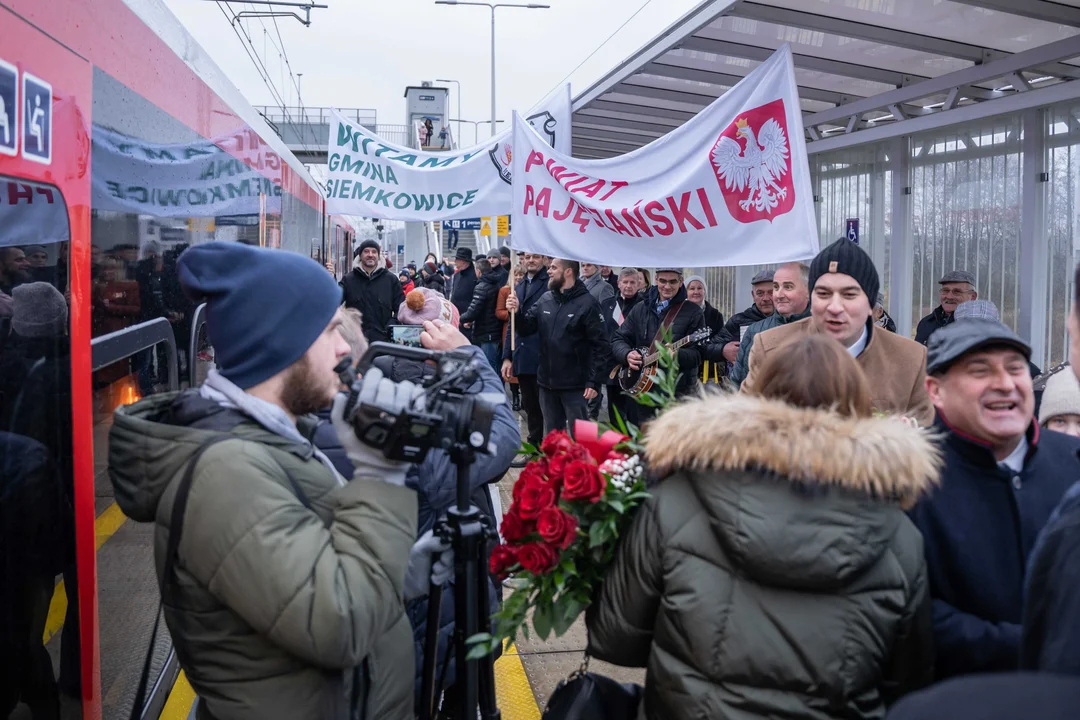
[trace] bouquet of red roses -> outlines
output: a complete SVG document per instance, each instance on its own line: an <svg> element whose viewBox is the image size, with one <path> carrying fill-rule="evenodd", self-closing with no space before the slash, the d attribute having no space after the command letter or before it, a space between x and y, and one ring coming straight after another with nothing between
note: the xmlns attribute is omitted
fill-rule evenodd
<svg viewBox="0 0 1080 720"><path fill-rule="evenodd" d="M585 609L613 559L617 540L627 527L637 507L648 497L636 442L624 435L611 430L601 433L597 424L578 420L574 427L574 439L561 430L550 433L543 441L538 451L532 447L531 458L514 485L512 504L504 516L500 530L505 543L494 548L490 560L491 573L502 581L511 572L520 583L493 618L496 633L473 636L470 657L481 657L497 649L506 638L512 643L521 629L528 638L527 618L532 610L532 627L543 640L553 631L561 636Z"/></svg>

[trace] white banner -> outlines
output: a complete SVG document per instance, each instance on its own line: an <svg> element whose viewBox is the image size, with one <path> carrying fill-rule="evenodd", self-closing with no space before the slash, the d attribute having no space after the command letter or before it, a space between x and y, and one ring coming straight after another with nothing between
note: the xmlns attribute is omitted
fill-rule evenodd
<svg viewBox="0 0 1080 720"><path fill-rule="evenodd" d="M514 114L514 198L512 220L515 231L515 249L606 265L653 267L678 266L724 266L775 263L811 258L818 250L816 218L790 47L786 45L744 79L678 129L626 155L602 160L580 160L548 147L531 126Z"/></svg>
<svg viewBox="0 0 1080 720"><path fill-rule="evenodd" d="M162 144L145 142L100 126L95 126L92 133L93 191L95 210L107 210L161 217L211 217L237 215L257 215L260 211L259 194L266 195L266 211L270 214L280 214L282 186L282 159L252 131L246 129L214 139L182 144Z"/></svg>
<svg viewBox="0 0 1080 720"><path fill-rule="evenodd" d="M512 203L511 168L513 157L510 129L469 149L443 152L420 151L387 142L360 125L349 121L334 110L330 131L328 154L327 212L406 221L431 221L508 214ZM571 147L571 112L570 89L567 83L547 97L524 120L534 128L539 142L568 155Z"/></svg>

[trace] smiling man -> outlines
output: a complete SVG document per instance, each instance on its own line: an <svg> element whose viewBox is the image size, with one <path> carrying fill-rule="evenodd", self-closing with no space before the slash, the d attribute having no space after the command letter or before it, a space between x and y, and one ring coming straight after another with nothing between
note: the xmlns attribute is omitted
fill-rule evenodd
<svg viewBox="0 0 1080 720"><path fill-rule="evenodd" d="M936 428L942 432L945 464L939 489L913 509L911 516L923 535L934 614L937 679L970 673L1014 670L1018 668L1025 572L1038 535L1065 491L1080 473L1080 440L1054 432L1041 432L1033 418L1034 398L1028 363L1031 348L1006 326L993 320L961 319L934 333L929 342L926 387L937 413Z"/></svg>
<svg viewBox="0 0 1080 720"><path fill-rule="evenodd" d="M842 238L821 251L810 264L809 279L811 317L760 332L755 338L750 352L748 373L740 388L743 392L754 393L758 375L769 353L782 351L785 346L809 333L825 334L840 342L855 358L871 382L874 411L914 418L921 425L929 425L933 418L933 409L927 396L925 385L926 350L914 342L874 326L871 299L876 298L879 287L878 273L871 259L858 245Z"/></svg>
<svg viewBox="0 0 1080 720"><path fill-rule="evenodd" d="M920 320L914 341L926 345L931 335L938 329L946 326L954 321L954 312L959 304L977 299L975 288L976 279L972 273L961 270L954 270L944 275L939 282L940 287L939 294L940 304L929 314Z"/></svg>

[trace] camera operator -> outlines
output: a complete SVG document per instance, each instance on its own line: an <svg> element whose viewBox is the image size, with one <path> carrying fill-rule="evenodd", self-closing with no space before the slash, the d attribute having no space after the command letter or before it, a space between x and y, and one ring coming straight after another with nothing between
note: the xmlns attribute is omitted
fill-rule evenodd
<svg viewBox="0 0 1080 720"><path fill-rule="evenodd" d="M412 290L399 308L397 316L405 324L424 326L420 344L427 349L443 351L466 348L477 358L479 380L467 390L471 393L495 393L505 396L501 380L490 366L481 348L472 345L458 329L459 315L456 307L438 292L425 288ZM456 468L445 450L433 448L422 463L409 466L405 485L417 491L420 545L454 502L457 481ZM493 453L480 453L468 470L472 502L485 514L495 517L489 490L507 471L520 445L520 432L508 403L504 401L496 408L490 436ZM441 608L437 673L435 678L445 678L444 689L451 687L455 679L453 664L443 675L443 659L453 656L451 642L454 630L454 602L452 593L444 593ZM422 362L385 356L376 358L374 366L392 381L420 384L432 370ZM427 614L427 597L407 602L407 613L413 628L416 660L416 692L419 697ZM321 428L314 441L336 463L340 462L340 449L333 444L333 438ZM499 598L494 584L489 584L490 607L495 608ZM366 347L353 347L352 357L359 359ZM361 342L354 332L345 332L346 338ZM429 552L440 552L435 540L430 546Z"/></svg>
<svg viewBox="0 0 1080 720"><path fill-rule="evenodd" d="M231 720L357 718L403 720L413 717L411 634L403 603L404 588L422 583L406 573L416 535L416 492L405 486L407 467L358 442L351 426L340 418L344 404L334 366L350 351L339 332L341 291L321 266L304 256L235 243L211 242L188 248L177 261L181 284L191 300L207 302L207 326L218 364L201 388L153 396L117 410L110 436L109 469L119 507L136 522L157 522L155 558L162 589L165 619L180 663L200 699L199 719ZM308 415L333 401L342 442L356 471L348 482L308 440L315 420ZM395 384L372 370L359 385L360 398L395 413L414 401L423 390L409 383Z"/></svg>

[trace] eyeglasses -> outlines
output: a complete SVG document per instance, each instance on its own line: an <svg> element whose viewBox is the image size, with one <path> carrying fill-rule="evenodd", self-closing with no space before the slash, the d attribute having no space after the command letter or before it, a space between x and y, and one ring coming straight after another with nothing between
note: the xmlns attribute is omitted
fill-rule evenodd
<svg viewBox="0 0 1080 720"><path fill-rule="evenodd" d="M676 286L680 285L682 281L678 279L672 280L658 279L657 278L657 285L672 286Z"/></svg>

